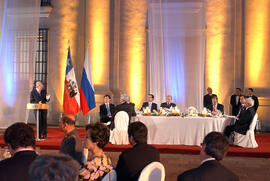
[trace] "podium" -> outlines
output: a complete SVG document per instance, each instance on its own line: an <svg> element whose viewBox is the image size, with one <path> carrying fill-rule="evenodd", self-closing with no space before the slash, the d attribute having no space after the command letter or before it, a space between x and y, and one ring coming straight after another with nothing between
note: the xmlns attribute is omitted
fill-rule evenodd
<svg viewBox="0 0 270 181"><path fill-rule="evenodd" d="M27 105L27 109L30 110L37 110L37 117L36 115L37 122L36 127L37 125L37 136L36 140L40 140L39 137L39 110L45 109L49 109L49 105L47 104L41 104L37 103L39 104L33 103L28 103Z"/></svg>

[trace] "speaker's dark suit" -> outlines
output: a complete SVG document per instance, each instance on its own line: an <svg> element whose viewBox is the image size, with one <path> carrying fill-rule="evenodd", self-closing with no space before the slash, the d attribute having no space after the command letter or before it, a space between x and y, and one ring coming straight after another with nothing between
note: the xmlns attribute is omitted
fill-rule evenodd
<svg viewBox="0 0 270 181"><path fill-rule="evenodd" d="M137 181L142 169L150 163L156 161L160 162L160 156L158 150L150 145L144 144L136 144L136 145L129 149L122 152L119 158L116 168L117 176L117 180L120 181Z"/></svg>
<svg viewBox="0 0 270 181"><path fill-rule="evenodd" d="M117 105L115 108L114 115L113 113L112 120L111 128L112 130L115 126L114 123L114 119L116 114L121 111L124 111L128 113L129 117L129 122L132 116L136 116L135 108L135 104L133 103L128 103L124 102L124 103Z"/></svg>
<svg viewBox="0 0 270 181"><path fill-rule="evenodd" d="M39 110L39 134L40 138L42 136L40 135L47 136L47 110L45 109L43 110ZM31 92L30 95L30 103L37 103L41 102L43 104L49 101L50 100L46 100L46 90L43 89L40 93L40 95L36 89L35 87ZM34 110L35 118L37 115L37 110Z"/></svg>
<svg viewBox="0 0 270 181"><path fill-rule="evenodd" d="M223 115L224 113L224 106L221 104L217 104L217 110L219 110ZM213 109L213 105L211 104L207 106L207 110L208 108L212 113Z"/></svg>
<svg viewBox="0 0 270 181"><path fill-rule="evenodd" d="M253 105L255 112L256 112L258 108L259 104L258 97L254 95L248 97L251 97L254 101L254 107Z"/></svg>
<svg viewBox="0 0 270 181"><path fill-rule="evenodd" d="M103 105L100 105L100 111L99 113L100 117L100 121L104 123L106 123L112 120L112 118L108 117L108 114L107 109L105 104L101 104ZM109 103L109 105L111 116L113 116L115 108L114 104Z"/></svg>
<svg viewBox="0 0 270 181"><path fill-rule="evenodd" d="M157 112L157 104L152 102L151 108L151 112L153 112L153 110L156 110ZM149 103L148 102L144 102L141 108L141 112L143 109L144 108L145 108L149 106Z"/></svg>
<svg viewBox="0 0 270 181"><path fill-rule="evenodd" d="M224 133L228 138L232 132L234 131L241 134L245 135L247 131L248 130L249 130L250 125L254 117L255 113L255 111L253 107L251 107L247 109L242 111L241 112L239 116L239 120L236 120L235 125L231 125L226 127Z"/></svg>
<svg viewBox="0 0 270 181"><path fill-rule="evenodd" d="M35 159L37 156L37 155L34 151L30 151L26 150L28 151L20 151L15 153L12 157L1 161L0 164L0 180L3 181L27 181L29 180L28 171L31 164Z"/></svg>
<svg viewBox="0 0 270 181"><path fill-rule="evenodd" d="M204 107L206 107L211 104L212 104L212 95L208 94L206 94L205 96L204 94L203 103Z"/></svg>
<svg viewBox="0 0 270 181"><path fill-rule="evenodd" d="M231 96L230 103L232 107L232 115L236 116L238 114L240 106L241 106L240 100L240 96L241 95L235 95L235 94ZM238 96L238 103L236 103L236 100L237 96Z"/></svg>
<svg viewBox="0 0 270 181"><path fill-rule="evenodd" d="M169 108L171 107L176 107L176 104L174 103L167 104L167 102L163 102L165 103L161 103L160 107L165 108L171 109Z"/></svg>
<svg viewBox="0 0 270 181"><path fill-rule="evenodd" d="M195 168L185 172L178 176L178 181L237 181L240 179L234 173L226 168L217 161L215 160L210 160L212 161L207 161L205 162L197 168Z"/></svg>

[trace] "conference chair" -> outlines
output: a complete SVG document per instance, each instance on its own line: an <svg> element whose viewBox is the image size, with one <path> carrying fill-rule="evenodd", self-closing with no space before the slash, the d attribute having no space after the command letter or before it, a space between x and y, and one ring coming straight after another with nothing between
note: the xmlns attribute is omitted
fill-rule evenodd
<svg viewBox="0 0 270 181"><path fill-rule="evenodd" d="M128 134L127 130L128 131L129 118L128 113L124 111L121 111L116 114L114 119L115 127L111 132L110 137L110 141L112 144L123 145L129 144Z"/></svg>
<svg viewBox="0 0 270 181"><path fill-rule="evenodd" d="M253 119L251 125L250 123L250 127L246 134L247 135L243 135L236 132L234 132L235 136L234 137L234 145L236 145L247 148L254 148L258 147L258 145L255 139L255 137L254 133L255 127L257 122L258 114L256 113Z"/></svg>
<svg viewBox="0 0 270 181"><path fill-rule="evenodd" d="M115 170L114 169L112 170L108 173L106 174L104 178L103 177L101 181L117 181L117 174Z"/></svg>
<svg viewBox="0 0 270 181"><path fill-rule="evenodd" d="M164 181L165 179L165 169L163 165L159 162L153 162L149 164L142 170L142 171L139 177L138 181Z"/></svg>

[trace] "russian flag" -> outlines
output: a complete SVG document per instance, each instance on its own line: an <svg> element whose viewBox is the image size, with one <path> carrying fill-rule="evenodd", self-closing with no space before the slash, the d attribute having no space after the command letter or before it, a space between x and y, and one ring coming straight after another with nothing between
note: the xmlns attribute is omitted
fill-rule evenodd
<svg viewBox="0 0 270 181"><path fill-rule="evenodd" d="M74 68L72 62L70 51L70 46L68 49L67 63L66 68L65 79L64 88L64 92L63 105L65 114L71 114L73 115L78 113L79 111L80 113L80 98L79 91L75 75Z"/></svg>
<svg viewBox="0 0 270 181"><path fill-rule="evenodd" d="M83 113L83 115L86 115L88 112L96 107L94 92L94 88L92 79L91 70L90 60L89 56L89 52L88 47L86 53L85 58L84 65L81 82L80 95L81 109Z"/></svg>

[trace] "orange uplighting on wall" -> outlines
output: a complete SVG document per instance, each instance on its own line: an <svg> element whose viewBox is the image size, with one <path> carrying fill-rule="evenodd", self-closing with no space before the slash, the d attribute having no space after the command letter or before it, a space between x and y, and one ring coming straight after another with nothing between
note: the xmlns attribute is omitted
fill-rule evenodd
<svg viewBox="0 0 270 181"><path fill-rule="evenodd" d="M69 43L70 41L71 51L71 56L73 63L73 67L76 63L76 59L74 59L74 56L76 51L75 46L76 48L76 35L78 28L77 20L78 16L78 1L69 1L69 3L68 4L63 1L59 2L59 14L61 18L59 18L59 24L60 30L59 39L59 47L58 51L59 59L59 79L54 80L56 85L58 85L53 87L58 101L61 106L60 110L64 109L63 108L63 101L64 85L65 75L67 56Z"/></svg>
<svg viewBox="0 0 270 181"><path fill-rule="evenodd" d="M123 2L123 6L125 10L124 15L127 21L123 22L124 26L123 36L125 37L125 44L127 52L126 56L128 61L127 65L128 67L128 93L130 96L132 102L135 103L135 106L138 107L142 104L145 96L145 34L146 13L147 9L147 1L143 0L142 1L132 0L127 1L120 1Z"/></svg>
<svg viewBox="0 0 270 181"><path fill-rule="evenodd" d="M206 86L212 88L214 93L220 95L221 95L221 64L223 51L222 51L224 40L224 36L226 17L226 13L224 9L226 3L222 0L220 1L208 1L207 8L207 17L206 50ZM220 102L222 102L222 99L220 99Z"/></svg>
<svg viewBox="0 0 270 181"><path fill-rule="evenodd" d="M130 40L132 42L130 48L129 52L130 56L130 68L129 75L130 73L129 86L130 88L129 93L130 97L131 95L131 100L135 103L136 107L140 105L143 101L145 88L144 87L145 81L144 83L145 75L145 63L144 46L143 48L144 42L144 38L139 36L135 34ZM144 35L143 31L141 36L145 36Z"/></svg>
<svg viewBox="0 0 270 181"><path fill-rule="evenodd" d="M95 85L105 85L108 80L108 74L105 72L108 71L109 61L109 44L110 12L110 0L92 0L87 2L88 6L87 13L87 34L89 34L90 59L91 63L93 81Z"/></svg>
<svg viewBox="0 0 270 181"><path fill-rule="evenodd" d="M270 15L270 0L248 0L245 4L245 85L248 87L263 87L267 86L268 82L263 79L264 70L268 71L268 67L264 67L265 64L268 58L269 43L267 39L269 36L269 31L270 25L269 21Z"/></svg>

